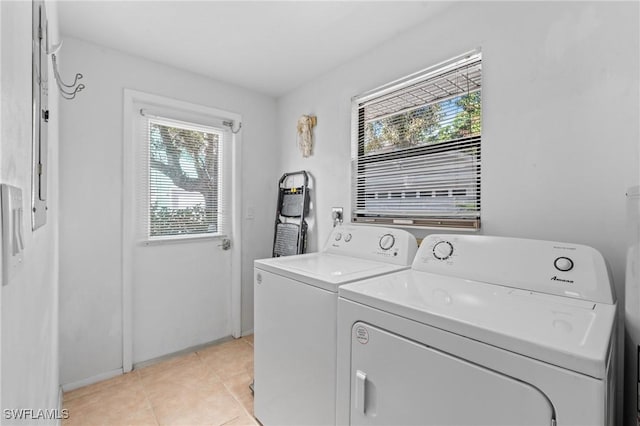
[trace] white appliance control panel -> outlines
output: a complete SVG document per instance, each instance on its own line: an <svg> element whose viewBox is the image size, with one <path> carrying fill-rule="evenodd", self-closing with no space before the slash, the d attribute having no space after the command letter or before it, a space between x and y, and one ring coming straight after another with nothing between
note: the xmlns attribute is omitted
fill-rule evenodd
<svg viewBox="0 0 640 426"><path fill-rule="evenodd" d="M573 269L573 261L571 258L562 256L555 259L554 264L555 268L563 272L567 272Z"/></svg>
<svg viewBox="0 0 640 426"><path fill-rule="evenodd" d="M589 246L548 241L486 236L450 235L439 234L426 237L422 242L411 268L415 270L451 276L537 292L557 295L596 302L614 304L616 299L610 283L610 276L604 259L599 252Z"/></svg>
<svg viewBox="0 0 640 426"><path fill-rule="evenodd" d="M443 240L436 243L433 248L433 254L436 259L441 260L446 260L450 258L453 254L453 245L449 241Z"/></svg>
<svg viewBox="0 0 640 426"><path fill-rule="evenodd" d="M393 234L389 233L381 236L379 240L379 245L381 249L386 251L392 249L394 246L395 242L395 238Z"/></svg>
<svg viewBox="0 0 640 426"><path fill-rule="evenodd" d="M342 225L334 228L328 239L323 251L336 254L386 262L399 265L410 265L413 260L418 248L416 239L411 233L400 229L360 225L356 226Z"/></svg>

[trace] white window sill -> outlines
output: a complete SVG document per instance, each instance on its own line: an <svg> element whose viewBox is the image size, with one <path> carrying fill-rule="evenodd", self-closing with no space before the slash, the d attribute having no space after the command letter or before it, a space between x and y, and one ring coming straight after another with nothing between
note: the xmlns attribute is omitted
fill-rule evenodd
<svg viewBox="0 0 640 426"><path fill-rule="evenodd" d="M183 243L187 243L203 241L210 241L221 240L229 237L224 234L197 234L195 235L186 235L184 236L180 235L174 236L158 237L151 239L144 240L139 242L139 245L147 246L169 244Z"/></svg>

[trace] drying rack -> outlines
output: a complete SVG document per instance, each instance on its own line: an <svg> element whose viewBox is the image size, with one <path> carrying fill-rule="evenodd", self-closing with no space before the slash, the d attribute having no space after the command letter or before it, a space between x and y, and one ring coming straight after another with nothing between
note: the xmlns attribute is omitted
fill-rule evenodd
<svg viewBox="0 0 640 426"><path fill-rule="evenodd" d="M287 173L283 174L279 181L278 199L275 222L273 251L272 256L276 257L300 254L304 253L306 246L307 226L306 217L309 212L309 174L305 171L299 171L297 172ZM296 182L296 176L302 177L302 185L287 185L287 182Z"/></svg>

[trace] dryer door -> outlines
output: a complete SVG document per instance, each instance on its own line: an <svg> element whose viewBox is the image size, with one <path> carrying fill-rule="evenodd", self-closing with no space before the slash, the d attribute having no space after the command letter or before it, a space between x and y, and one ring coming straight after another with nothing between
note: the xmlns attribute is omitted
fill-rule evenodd
<svg viewBox="0 0 640 426"><path fill-rule="evenodd" d="M535 388L527 384L453 356L414 342L364 323L356 323L352 328L351 353L351 425L532 425L551 425L554 417L554 411L547 397Z"/></svg>

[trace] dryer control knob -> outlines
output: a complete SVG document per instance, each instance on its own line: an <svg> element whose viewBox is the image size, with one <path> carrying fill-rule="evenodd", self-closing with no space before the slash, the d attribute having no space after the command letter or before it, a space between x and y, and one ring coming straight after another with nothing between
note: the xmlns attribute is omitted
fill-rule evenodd
<svg viewBox="0 0 640 426"><path fill-rule="evenodd" d="M379 243L379 245L381 249L386 251L390 249L394 246L395 242L395 237L391 234L385 234L380 238Z"/></svg>
<svg viewBox="0 0 640 426"><path fill-rule="evenodd" d="M555 268L559 270L560 271L565 272L569 271L574 267L574 263L573 262L570 258L564 257L559 257L555 259L554 264Z"/></svg>
<svg viewBox="0 0 640 426"><path fill-rule="evenodd" d="M453 246L450 242L446 241L440 241L434 245L433 250L433 254L435 258L441 260L445 260L449 258L453 253Z"/></svg>
<svg viewBox="0 0 640 426"><path fill-rule="evenodd" d="M342 237L342 234L339 232L335 234L335 241L339 241Z"/></svg>
<svg viewBox="0 0 640 426"><path fill-rule="evenodd" d="M349 233L344 236L344 241L347 242L351 241L352 237L353 236Z"/></svg>

